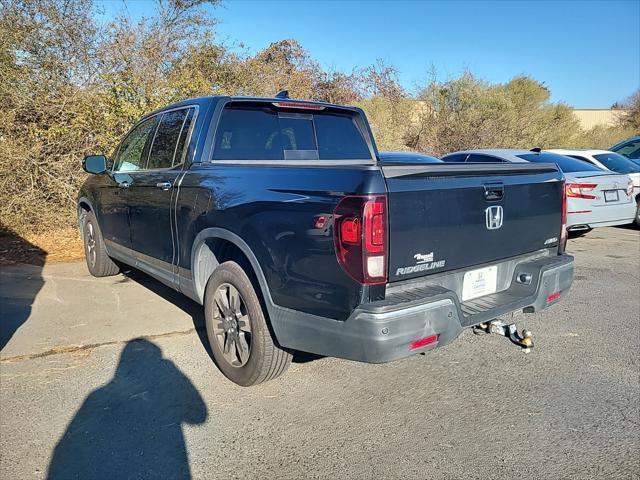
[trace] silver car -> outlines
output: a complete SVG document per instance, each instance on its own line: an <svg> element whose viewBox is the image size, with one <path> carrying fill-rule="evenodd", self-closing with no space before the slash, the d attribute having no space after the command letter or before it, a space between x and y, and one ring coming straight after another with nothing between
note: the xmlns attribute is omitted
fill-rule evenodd
<svg viewBox="0 0 640 480"><path fill-rule="evenodd" d="M441 157L444 162L488 163L523 162L555 163L565 175L567 203L567 231L577 233L585 233L596 227L623 225L633 223L636 213L636 206L633 196L633 183L628 175L604 171L580 160L536 149L528 150L484 149L455 152Z"/></svg>

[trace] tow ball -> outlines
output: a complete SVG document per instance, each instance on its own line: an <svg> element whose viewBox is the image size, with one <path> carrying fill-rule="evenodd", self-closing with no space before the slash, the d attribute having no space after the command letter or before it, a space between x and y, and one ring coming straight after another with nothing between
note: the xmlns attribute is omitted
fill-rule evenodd
<svg viewBox="0 0 640 480"><path fill-rule="evenodd" d="M523 329L521 335L518 331L515 323L505 323L499 320L495 320L486 323L482 323L473 327L473 332L478 335L487 334L495 334L507 337L511 342L520 347L525 353L529 353L534 346L532 334L529 330Z"/></svg>

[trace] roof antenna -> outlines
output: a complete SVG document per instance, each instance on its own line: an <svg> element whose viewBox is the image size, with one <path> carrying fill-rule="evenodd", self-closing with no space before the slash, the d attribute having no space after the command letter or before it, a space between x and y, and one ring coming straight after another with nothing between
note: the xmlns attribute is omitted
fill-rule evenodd
<svg viewBox="0 0 640 480"><path fill-rule="evenodd" d="M280 90L275 96L275 98L286 99L290 99L288 90Z"/></svg>
<svg viewBox="0 0 640 480"><path fill-rule="evenodd" d="M539 147L535 147L530 150L532 152L539 153L543 150Z"/></svg>

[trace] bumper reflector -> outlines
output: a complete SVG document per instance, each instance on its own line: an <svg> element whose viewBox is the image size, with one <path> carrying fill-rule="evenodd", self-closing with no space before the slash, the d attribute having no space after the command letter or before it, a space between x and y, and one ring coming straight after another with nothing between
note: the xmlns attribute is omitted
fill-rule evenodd
<svg viewBox="0 0 640 480"><path fill-rule="evenodd" d="M413 341L410 345L410 349L417 349L433 343L437 342L439 335L432 335L427 337L426 337Z"/></svg>
<svg viewBox="0 0 640 480"><path fill-rule="evenodd" d="M551 294L546 298L547 302L551 302L559 298L560 296L560 292L555 292Z"/></svg>

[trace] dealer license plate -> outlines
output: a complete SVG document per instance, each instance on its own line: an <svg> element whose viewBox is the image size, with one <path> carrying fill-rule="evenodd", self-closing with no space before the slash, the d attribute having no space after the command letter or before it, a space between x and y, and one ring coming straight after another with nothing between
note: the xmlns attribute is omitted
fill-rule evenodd
<svg viewBox="0 0 640 480"><path fill-rule="evenodd" d="M496 292L497 288L497 265L471 271L465 273L463 280L462 301L464 301L476 298Z"/></svg>

